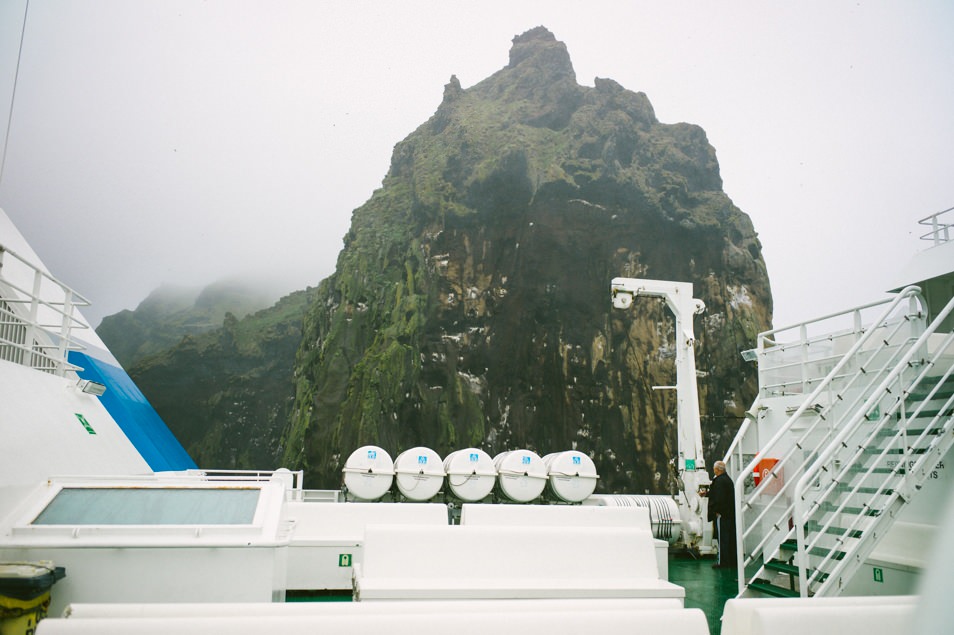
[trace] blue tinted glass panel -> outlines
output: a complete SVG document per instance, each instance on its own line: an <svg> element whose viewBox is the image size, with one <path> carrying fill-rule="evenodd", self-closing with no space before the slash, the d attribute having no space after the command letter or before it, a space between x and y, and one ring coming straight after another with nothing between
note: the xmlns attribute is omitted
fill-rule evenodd
<svg viewBox="0 0 954 635"><path fill-rule="evenodd" d="M191 489L183 488L169 489L147 488L63 488L33 522L34 525L231 525L252 523L259 496L260 489Z"/></svg>

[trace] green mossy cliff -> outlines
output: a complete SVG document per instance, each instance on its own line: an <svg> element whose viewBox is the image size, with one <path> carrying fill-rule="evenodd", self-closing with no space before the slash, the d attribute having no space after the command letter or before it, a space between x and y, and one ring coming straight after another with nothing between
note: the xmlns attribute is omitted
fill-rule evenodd
<svg viewBox="0 0 954 635"><path fill-rule="evenodd" d="M295 397L292 370L297 350L302 340L301 323L308 306L312 303L316 290L311 288L289 294L271 307L240 318L228 311L218 328L184 336L177 344L160 353L148 355L128 366L129 373L180 442L199 466L210 469L273 469L281 452L280 443ZM240 298L232 305L247 306L247 298Z"/></svg>
<svg viewBox="0 0 954 635"><path fill-rule="evenodd" d="M393 454L416 445L429 445L441 454L472 445L494 453L523 446L544 453L574 448L590 454L598 466L603 491L668 491L676 405L671 394L651 387L674 384L673 322L660 301L641 300L628 312L612 310L608 284L616 275L691 282L709 310L695 320L703 426L709 457L724 450L756 390L754 371L739 355L771 321L771 293L761 249L750 220L723 192L715 152L698 125L659 123L648 98L607 79L597 79L593 88L578 85L565 45L540 26L514 39L508 66L465 91L453 76L434 116L396 146L385 182L355 214L334 274L322 282L307 313L294 366L294 404L277 455L282 466L305 469L308 487L337 487L343 462L357 446L376 443Z"/></svg>

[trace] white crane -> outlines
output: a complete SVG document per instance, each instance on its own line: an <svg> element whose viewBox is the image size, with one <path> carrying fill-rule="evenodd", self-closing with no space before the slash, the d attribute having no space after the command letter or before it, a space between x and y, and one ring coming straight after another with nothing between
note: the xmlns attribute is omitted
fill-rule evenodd
<svg viewBox="0 0 954 635"><path fill-rule="evenodd" d="M654 389L675 389L677 397L677 466L683 486L683 495L676 500L682 519L683 542L687 546L699 546L700 537L708 535L705 500L699 494L710 482L704 459L699 410L696 369L693 349L694 345L693 316L705 312L704 302L693 297L692 283L618 277L611 281L613 307L628 310L638 296L663 298L675 317L676 349L676 386L655 386Z"/></svg>

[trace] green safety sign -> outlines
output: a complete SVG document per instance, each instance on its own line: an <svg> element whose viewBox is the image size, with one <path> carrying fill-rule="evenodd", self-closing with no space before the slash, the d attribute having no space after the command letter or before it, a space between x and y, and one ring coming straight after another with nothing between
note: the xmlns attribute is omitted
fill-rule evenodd
<svg viewBox="0 0 954 635"><path fill-rule="evenodd" d="M95 431L90 424L83 415L79 413L75 413L75 415L80 422L84 427L89 434L94 435L97 433Z"/></svg>
<svg viewBox="0 0 954 635"><path fill-rule="evenodd" d="M352 554L339 554L339 560L338 567L352 567Z"/></svg>
<svg viewBox="0 0 954 635"><path fill-rule="evenodd" d="M883 574L883 569L875 567L873 569L873 576L874 582L883 583L884 579Z"/></svg>

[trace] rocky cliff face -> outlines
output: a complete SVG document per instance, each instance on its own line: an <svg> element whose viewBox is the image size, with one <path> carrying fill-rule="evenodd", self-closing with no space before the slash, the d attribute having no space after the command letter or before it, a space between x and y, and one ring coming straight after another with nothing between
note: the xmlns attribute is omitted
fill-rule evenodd
<svg viewBox="0 0 954 635"><path fill-rule="evenodd" d="M590 454L598 466L602 491L669 491L675 440L675 402L672 393L651 388L675 383L673 320L662 302L642 299L627 313L611 309L609 282L615 275L691 282L709 310L695 320L703 427L709 459L725 449L756 391L754 371L739 355L771 321L771 294L760 246L750 221L723 192L715 153L698 125L659 123L647 97L600 78L592 89L578 84L565 46L541 26L515 38L507 67L465 91L453 76L434 116L396 146L384 185L355 213L334 275L322 283L304 325L294 371L294 408L282 444L282 465L306 469L308 487L337 487L345 458L361 444L378 444L394 454L416 445L429 445L442 454L471 445L495 452L524 447L543 453L574 448Z"/></svg>
<svg viewBox="0 0 954 635"><path fill-rule="evenodd" d="M289 294L271 307L248 315L240 320L230 312L226 313L219 327L184 336L174 345L159 353L149 354L127 367L130 375L198 465L210 469L274 469L279 455L281 434L287 425L295 394L292 373L296 352L301 342L301 323L307 307L312 302L315 288ZM166 332L181 324L181 320L170 317L171 324L157 330ZM247 306L243 297L231 299L230 304Z"/></svg>

